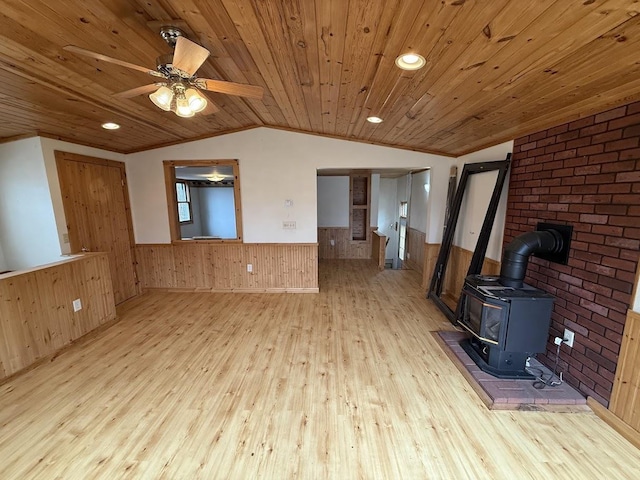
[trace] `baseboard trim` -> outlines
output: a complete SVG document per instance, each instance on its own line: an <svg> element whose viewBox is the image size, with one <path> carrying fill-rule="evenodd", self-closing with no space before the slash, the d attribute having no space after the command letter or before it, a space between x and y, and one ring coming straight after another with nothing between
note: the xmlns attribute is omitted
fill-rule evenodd
<svg viewBox="0 0 640 480"><path fill-rule="evenodd" d="M637 448L640 449L640 432L634 429L597 401L593 397L589 396L587 399L587 404L597 416L604 421L628 441Z"/></svg>
<svg viewBox="0 0 640 480"><path fill-rule="evenodd" d="M264 293L319 293L319 287L309 288L241 288L221 289L199 288L151 288L147 287L143 288L143 292L162 292L185 293Z"/></svg>

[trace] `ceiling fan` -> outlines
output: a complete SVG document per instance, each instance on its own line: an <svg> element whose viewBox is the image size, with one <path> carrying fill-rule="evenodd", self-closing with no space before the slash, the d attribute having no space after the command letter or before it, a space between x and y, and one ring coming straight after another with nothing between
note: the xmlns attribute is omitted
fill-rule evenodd
<svg viewBox="0 0 640 480"><path fill-rule="evenodd" d="M173 111L177 116L190 117L199 112L206 114L214 113L219 110L208 101L202 91L208 91L256 99L261 99L263 95L263 87L197 77L196 72L210 55L209 50L187 39L183 31L173 26L161 27L160 35L174 50L173 54L162 55L157 58L155 70L133 64L72 45L64 46L64 50L140 71L161 79L154 83L115 94L116 97L127 98L149 93L149 97L156 106L166 111Z"/></svg>

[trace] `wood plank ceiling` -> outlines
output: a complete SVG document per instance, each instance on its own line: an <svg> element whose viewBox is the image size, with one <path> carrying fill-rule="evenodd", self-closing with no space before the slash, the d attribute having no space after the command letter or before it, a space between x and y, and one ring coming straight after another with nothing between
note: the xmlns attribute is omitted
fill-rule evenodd
<svg viewBox="0 0 640 480"><path fill-rule="evenodd" d="M263 125L456 156L640 98L640 3L634 0L189 0L2 0L0 18L0 140L40 134L123 152L130 152ZM114 98L112 94L151 82L144 73L76 55L61 48L71 44L154 69L156 56L170 51L153 27L160 23L184 25L192 38L213 53L198 72L198 76L264 86L265 96L259 101L219 94L209 95L220 111L212 115L183 119L155 107L145 95L129 99ZM415 72L402 71L393 64L396 56L413 51L426 57L427 67ZM122 129L111 132L99 128L105 120L122 124ZM376 126L364 119L373 114L385 120Z"/></svg>

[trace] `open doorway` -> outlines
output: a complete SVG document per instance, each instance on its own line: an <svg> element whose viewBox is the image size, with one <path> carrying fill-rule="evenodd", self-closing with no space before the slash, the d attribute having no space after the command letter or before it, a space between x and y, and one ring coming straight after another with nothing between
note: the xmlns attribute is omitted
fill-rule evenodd
<svg viewBox="0 0 640 480"><path fill-rule="evenodd" d="M429 170L391 169L359 170L331 170L318 170L317 185L318 231L318 254L320 262L338 260L355 260L374 261L380 270L409 268L419 272L423 271L427 218ZM368 232L355 238L354 233L355 219L367 217ZM367 178L364 188L355 188L363 179ZM359 201L355 201L358 192L366 192ZM366 215L355 216L363 211ZM360 181L354 182L357 177Z"/></svg>

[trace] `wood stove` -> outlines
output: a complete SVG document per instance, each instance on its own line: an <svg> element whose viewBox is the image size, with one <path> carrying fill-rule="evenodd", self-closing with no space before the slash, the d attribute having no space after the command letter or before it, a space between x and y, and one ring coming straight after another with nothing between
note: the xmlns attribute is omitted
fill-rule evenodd
<svg viewBox="0 0 640 480"><path fill-rule="evenodd" d="M532 376L525 371L527 358L537 353L545 351L553 306L554 297L543 291L525 284L518 288L500 285L498 276L471 275L466 278L462 293L463 297L462 316L459 320L459 324L472 335L471 339L460 344L482 370L500 378L528 378Z"/></svg>
<svg viewBox="0 0 640 480"><path fill-rule="evenodd" d="M471 338L461 344L463 348L482 370L500 378L532 378L526 371L526 360L536 353L545 352L554 300L552 295L524 283L529 258L532 254L561 263L567 262L572 230L571 226L539 224L537 231L525 233L515 238L505 249L499 276L470 275L466 277L457 314L457 323L471 334Z"/></svg>

